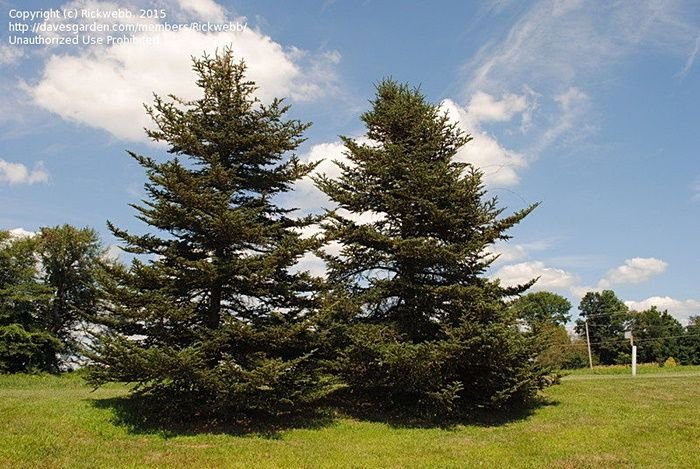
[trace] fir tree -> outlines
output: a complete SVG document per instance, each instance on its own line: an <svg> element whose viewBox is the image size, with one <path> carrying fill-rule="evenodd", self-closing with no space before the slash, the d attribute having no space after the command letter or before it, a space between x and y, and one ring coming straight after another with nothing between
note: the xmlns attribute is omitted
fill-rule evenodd
<svg viewBox="0 0 700 469"><path fill-rule="evenodd" d="M212 57L192 59L202 97L193 101L155 97L154 105L146 108L156 127L146 132L153 141L166 143L172 156L165 160L129 153L146 170L148 199L134 206L140 219L151 227L152 232L137 236L108 223L114 234L123 240L125 251L150 257L134 260L129 268L114 266L105 287L108 297L101 322L109 328L98 336L91 376L92 382L125 381L138 383L137 391L163 405L160 409L188 419L194 414L209 419L225 420L290 412L304 407L322 394L325 387L314 364L315 333L312 321L319 281L306 273L291 270L301 255L318 246L316 238L302 238L298 231L314 219L292 217L292 210L278 207L273 199L314 168L300 162L292 153L304 140L302 135L309 124L284 118L289 107L277 98L265 106L255 96L256 85L245 78L245 63L235 61L229 49Z"/></svg>
<svg viewBox="0 0 700 469"><path fill-rule="evenodd" d="M421 92L387 79L379 84L371 110L362 116L370 142L364 144L350 138L344 138L348 163L338 163L342 173L336 181L324 176L317 178L318 187L340 208L354 216L345 216L340 209L329 213L325 226L327 238L341 243L340 256L324 255L329 271L328 309L337 353L336 370L349 386L349 395L366 399L367 403L432 414L482 406L500 406L519 403L534 395L544 380L532 361L533 353L504 300L525 290L530 284L508 289L485 277L485 272L494 258L486 251L495 241L508 239L507 231L535 209L534 205L505 217L495 198L486 198L481 171L468 164L455 161L456 152L469 141L438 107L427 102ZM359 223L358 216L372 215L374 222Z"/></svg>

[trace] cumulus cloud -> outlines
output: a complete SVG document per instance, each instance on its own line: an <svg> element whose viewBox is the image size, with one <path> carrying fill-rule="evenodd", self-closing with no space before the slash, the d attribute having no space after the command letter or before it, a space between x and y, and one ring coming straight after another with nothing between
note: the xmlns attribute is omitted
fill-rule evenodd
<svg viewBox="0 0 700 469"><path fill-rule="evenodd" d="M656 275L663 273L669 264L659 259L653 258L643 258L637 257L631 259L625 260L624 264L608 271L606 275L601 279L598 286L601 288L608 288L613 285L624 284L635 284L644 282Z"/></svg>
<svg viewBox="0 0 700 469"><path fill-rule="evenodd" d="M467 113L479 122L502 121L509 121L517 114L522 112L527 109L527 100L524 95L508 94L503 95L500 100L489 94L482 91L479 91L472 96L467 108Z"/></svg>
<svg viewBox="0 0 700 469"><path fill-rule="evenodd" d="M502 285L507 286L514 286L524 284L539 276L539 279L532 288L533 291L544 290L552 290L567 291L576 285L577 279L575 275L565 270L546 266L542 261L533 261L503 266L491 276L501 280Z"/></svg>
<svg viewBox="0 0 700 469"><path fill-rule="evenodd" d="M484 172L484 182L490 185L498 185L511 186L517 184L520 178L518 172L527 167L527 162L523 154L504 148L493 136L482 130L478 116L482 118L494 120L505 120L508 116L513 117L520 105L503 102L513 98L505 98L500 101L495 101L493 97L484 95L474 105L470 104L466 109L458 105L454 101L447 99L441 103L441 108L447 113L451 120L457 124L461 130L472 136L473 140L461 148L456 156L456 160L470 163ZM472 115L469 111L470 107L476 114Z"/></svg>
<svg viewBox="0 0 700 469"><path fill-rule="evenodd" d="M687 321L690 316L700 315L700 301L692 299L684 300L680 300L665 296L653 296L651 297L637 301L633 300L625 301L626 306L632 310L643 311L655 306L660 310L666 310L681 322Z"/></svg>
<svg viewBox="0 0 700 469"><path fill-rule="evenodd" d="M1 159L0 160L0 182L5 182L11 185L44 183L48 181L49 177L48 171L46 170L42 161L37 162L32 169L20 163L14 163Z"/></svg>
<svg viewBox="0 0 700 469"><path fill-rule="evenodd" d="M294 191L291 198L294 202L295 206L305 212L313 212L317 213L324 208L332 209L331 202L324 193L317 189L312 179L314 175L324 174L333 179L337 178L340 174L340 170L334 161L338 161L348 163L347 159L344 155L345 147L341 141L313 145L307 152L300 156L300 160L305 163L318 163L318 165L313 173L305 177L296 183Z"/></svg>
<svg viewBox="0 0 700 469"><path fill-rule="evenodd" d="M136 41L102 46L85 46L73 54L58 51L46 60L40 79L36 83L26 84L24 88L37 105L66 119L105 130L120 139L139 140L146 138L142 129L150 124L141 104L152 102L152 93L163 95L173 94L184 99L195 99L198 95L190 58L231 45L237 57L244 59L248 67L248 77L259 85L258 95L264 102L276 96L285 96L298 101L316 99L335 89L335 67L340 55L334 51L315 54L292 47L286 47L247 25L245 18L235 18L231 20L245 26L236 31L210 33L188 29L133 34ZM225 18L225 11L213 1L180 0L179 4L191 20ZM102 2L81 0L80 4L90 3L93 8L113 9L114 5ZM152 23L156 20L128 18L124 22ZM147 38L152 45L143 45Z"/></svg>

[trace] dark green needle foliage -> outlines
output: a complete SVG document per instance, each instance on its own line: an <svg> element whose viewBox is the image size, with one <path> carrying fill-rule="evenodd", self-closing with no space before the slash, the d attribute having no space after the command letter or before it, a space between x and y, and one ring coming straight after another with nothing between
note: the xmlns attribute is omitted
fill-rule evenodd
<svg viewBox="0 0 700 469"><path fill-rule="evenodd" d="M332 339L337 353L336 370L348 386L346 395L364 404L427 416L470 410L480 407L501 407L522 403L534 396L546 379L533 361L533 351L504 300L528 289L530 284L508 289L484 276L494 257L485 250L499 240L508 239L507 231L535 209L534 205L505 217L495 198L488 198L482 180L482 173L471 165L455 161L455 154L469 141L436 105L428 103L419 91L387 79L379 84L371 109L362 116L370 143L344 138L348 162L339 164L341 172L340 178L317 177L317 184L341 209L329 213L325 226L327 238L341 244L339 256L324 255L329 269L326 307ZM374 221L359 222L358 216Z"/></svg>
<svg viewBox="0 0 700 469"><path fill-rule="evenodd" d="M318 376L315 363L316 335L313 318L319 281L307 273L290 270L304 253L319 246L316 238L301 238L298 230L315 220L294 217L291 211L277 206L273 199L314 168L301 162L291 153L298 147L309 124L284 118L288 108L280 99L264 106L255 96L256 86L245 78L246 67L227 49L221 53L192 60L202 97L193 101L156 97L153 106L146 108L156 127L146 133L153 141L166 143L172 156L163 160L130 153L147 173L147 199L135 206L139 218L149 226L150 232L139 236L109 224L113 233L123 241L125 251L139 255L129 268L115 266L104 285L108 298L101 321L105 326L97 338L91 380L96 384L112 381L135 382L137 391L164 412L181 419L202 418L224 422L242 418L286 414L304 408L322 395L328 384Z"/></svg>

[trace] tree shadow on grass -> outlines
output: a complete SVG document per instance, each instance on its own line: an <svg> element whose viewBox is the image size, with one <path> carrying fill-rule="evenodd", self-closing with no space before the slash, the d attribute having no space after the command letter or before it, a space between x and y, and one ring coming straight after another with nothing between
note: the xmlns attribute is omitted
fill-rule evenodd
<svg viewBox="0 0 700 469"><path fill-rule="evenodd" d="M501 409L479 408L472 411L446 417L438 415L432 416L422 416L384 408L378 408L370 405L362 406L350 406L341 404L337 409L340 414L357 420L383 423L395 428L430 428L453 429L459 426L471 426L494 427L529 419L540 409L559 405L560 402L539 396L530 402L521 406L507 409Z"/></svg>
<svg viewBox="0 0 700 469"><path fill-rule="evenodd" d="M559 405L559 402L541 397L537 398L527 405L506 410L478 409L467 414L447 417L441 416L417 416L413 414L370 405L361 405L356 402L334 400L327 403L318 410L311 410L291 415L278 416L260 415L228 420L206 419L190 413L167 412L157 411L158 406L145 397L136 395L121 397L90 400L95 408L112 410L115 425L126 427L131 434L158 434L167 438L177 436L213 433L240 436L260 436L271 439L280 439L283 431L295 429L317 429L329 427L335 424L339 418L350 418L355 420L386 424L394 428L438 428L450 430L460 426L474 426L491 427L519 421L526 420L535 414L539 409Z"/></svg>
<svg viewBox="0 0 700 469"><path fill-rule="evenodd" d="M126 428L130 434L157 434L167 438L208 433L241 436L260 436L271 439L279 439L282 431L294 429L315 429L331 426L336 419L334 414L327 410L300 412L294 415L275 416L261 415L227 420L206 418L191 413L165 412L157 410L158 406L145 397L136 395L120 397L89 400L95 408L112 410L112 423Z"/></svg>

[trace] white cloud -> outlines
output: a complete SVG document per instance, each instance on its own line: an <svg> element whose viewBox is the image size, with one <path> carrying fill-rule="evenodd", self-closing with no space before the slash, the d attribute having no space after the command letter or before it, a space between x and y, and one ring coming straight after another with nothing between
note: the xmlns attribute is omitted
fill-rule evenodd
<svg viewBox="0 0 700 469"><path fill-rule="evenodd" d="M17 63L24 55L24 50L18 46L0 45L0 65L9 65Z"/></svg>
<svg viewBox="0 0 700 469"><path fill-rule="evenodd" d="M588 95L576 87L572 86L564 92L555 96L554 99L558 106L558 115L553 119L553 123L542 132L537 144L531 151L534 154L539 153L563 135L569 132L576 130L579 137L585 134L591 127L585 126L577 125L580 120L587 110L590 103L590 99Z"/></svg>
<svg viewBox="0 0 700 469"><path fill-rule="evenodd" d="M511 8L513 15L525 10L503 38L487 42L465 66L465 96L473 101L484 101L485 116L508 116L479 96L510 96L514 90L531 89L548 93L544 98L544 106L524 112L523 119L533 126L525 126L531 139L525 152L529 161L533 160L549 146L562 139L572 136L579 138L595 130L596 119L589 115L591 110L595 110L588 95L582 89L586 83L598 81L601 74L607 74L632 54L661 52L683 60L685 64L679 75L682 79L692 67L700 47L700 28L689 19L687 3L646 0L631 2L594 2L554 0L531 1L525 9L508 3L504 8Z"/></svg>
<svg viewBox="0 0 700 469"><path fill-rule="evenodd" d="M522 260L527 258L531 252L544 250L550 247L551 243L548 241L539 241L530 243L514 244L504 241L500 241L487 248L487 252L499 256L494 263L494 265L509 263Z"/></svg>
<svg viewBox="0 0 700 469"><path fill-rule="evenodd" d="M31 231L26 230L20 227L9 230L9 233L12 238L30 238L36 236L36 233Z"/></svg>
<svg viewBox="0 0 700 469"><path fill-rule="evenodd" d="M565 270L546 266L542 261L533 261L509 265L504 266L497 270L491 277L501 279L502 286L514 286L524 284L535 278L540 277L532 288L533 291L544 290L552 290L567 291L576 285L577 279L575 275Z"/></svg>
<svg viewBox="0 0 700 469"><path fill-rule="evenodd" d="M348 161L344 154L345 148L342 142L338 141L336 142L324 143L313 145L308 152L300 156L300 160L305 163L319 163L314 172L296 183L294 191L291 196L295 207L304 211L317 213L324 208L331 209L332 205L330 201L324 193L317 189L311 178L314 175L325 174L332 179L336 179L340 174L340 170L333 161L341 161L347 163Z"/></svg>
<svg viewBox="0 0 700 469"><path fill-rule="evenodd" d="M301 258L297 264L290 269L291 272L307 271L311 273L312 275L325 278L327 274L325 262L313 253L307 253ZM342 248L342 245L336 241L332 241L323 247L323 251L328 254L338 256Z"/></svg>
<svg viewBox="0 0 700 469"><path fill-rule="evenodd" d="M49 174L45 168L42 161L38 161L30 171L24 164L10 162L0 159L0 182L6 182L12 185L19 184L31 184L48 182Z"/></svg>
<svg viewBox="0 0 700 469"><path fill-rule="evenodd" d="M467 65L469 77L466 94L471 95L478 91L499 92L520 88L524 83L554 87L567 87L598 73L604 68L619 63L620 57L635 52L641 48L661 50L685 59L689 50L693 50L699 32L698 27L687 20L686 6L679 2L658 2L651 0L632 2L607 2L603 3L575 1L542 0L533 4L512 27L503 41L487 43Z"/></svg>
<svg viewBox="0 0 700 469"><path fill-rule="evenodd" d="M477 117L469 114L468 110L461 107L451 100L447 99L441 103L441 108L446 111L451 120L457 123L460 129L472 136L473 140L462 147L456 155L456 160L470 163L484 172L484 182L490 185L497 185L512 186L519 182L518 171L528 166L524 155L505 148L493 137L481 129ZM495 104L490 106L482 104L476 106L483 117L489 111L493 121L494 117L505 118L509 113L511 118L515 113L516 106L504 104L503 101L497 102L490 98L480 98L484 103L488 101Z"/></svg>
<svg viewBox="0 0 700 469"><path fill-rule="evenodd" d="M625 260L624 264L608 271L606 275L601 279L598 286L601 288L607 288L613 285L622 284L633 284L645 282L654 276L663 273L669 264L659 259L653 258L641 258L638 257Z"/></svg>
<svg viewBox="0 0 700 469"><path fill-rule="evenodd" d="M346 147L342 141L337 141L313 145L308 152L300 156L300 160L305 163L319 163L313 172L296 183L292 197L295 207L305 211L318 213L323 209L332 209L336 208L327 196L317 188L312 180L314 175L325 175L331 179L338 179L341 174L341 170L336 163L337 162L353 167L353 163L345 156ZM344 211L339 212L344 216L362 223L369 223L378 219L377 214L369 212L357 215ZM372 141L365 136L353 137L358 144L373 145Z"/></svg>
<svg viewBox="0 0 700 469"><path fill-rule="evenodd" d="M285 47L259 31L246 26L242 31L207 33L190 29L134 34L136 41L114 45L85 47L75 54L58 51L46 60L40 80L33 84L25 84L25 89L37 105L69 120L108 131L118 138L130 140L145 140L143 129L151 124L142 107L142 103L151 103L154 92L162 96L172 94L185 99L197 98L199 93L191 66L191 56L199 57L205 52L211 53L230 44L237 57L245 60L248 67L248 77L259 85L258 96L265 101L277 96L285 96L298 101L316 99L334 90L336 80L334 66L340 60L337 52L314 54L292 47ZM184 0L179 4L198 19L208 16L215 17L221 14L216 3L209 1L204 3ZM91 5L109 9L110 3L91 1ZM246 18L235 18L236 22L243 22ZM147 38L151 45L143 43ZM87 0L75 3L85 4Z"/></svg>
<svg viewBox="0 0 700 469"><path fill-rule="evenodd" d="M666 310L677 319L682 322L686 321L691 315L700 315L700 301L692 299L682 300L675 299L667 296L654 296L638 301L630 300L624 302L628 308L638 311L643 311L655 306L660 310Z"/></svg>
<svg viewBox="0 0 700 469"><path fill-rule="evenodd" d="M601 292L603 289L596 287L585 285L575 285L570 288L571 293L578 298L582 298L589 292Z"/></svg>
<svg viewBox="0 0 700 469"><path fill-rule="evenodd" d="M501 99L497 100L491 95L482 91L479 91L472 96L467 108L467 113L471 115L474 119L480 122L499 121L509 121L517 114L523 112L527 107L527 100L524 95L508 94L503 95Z"/></svg>
<svg viewBox="0 0 700 469"><path fill-rule="evenodd" d="M122 254L125 252L117 245L111 244L107 246L107 247L103 255L104 259L108 261L122 261Z"/></svg>

